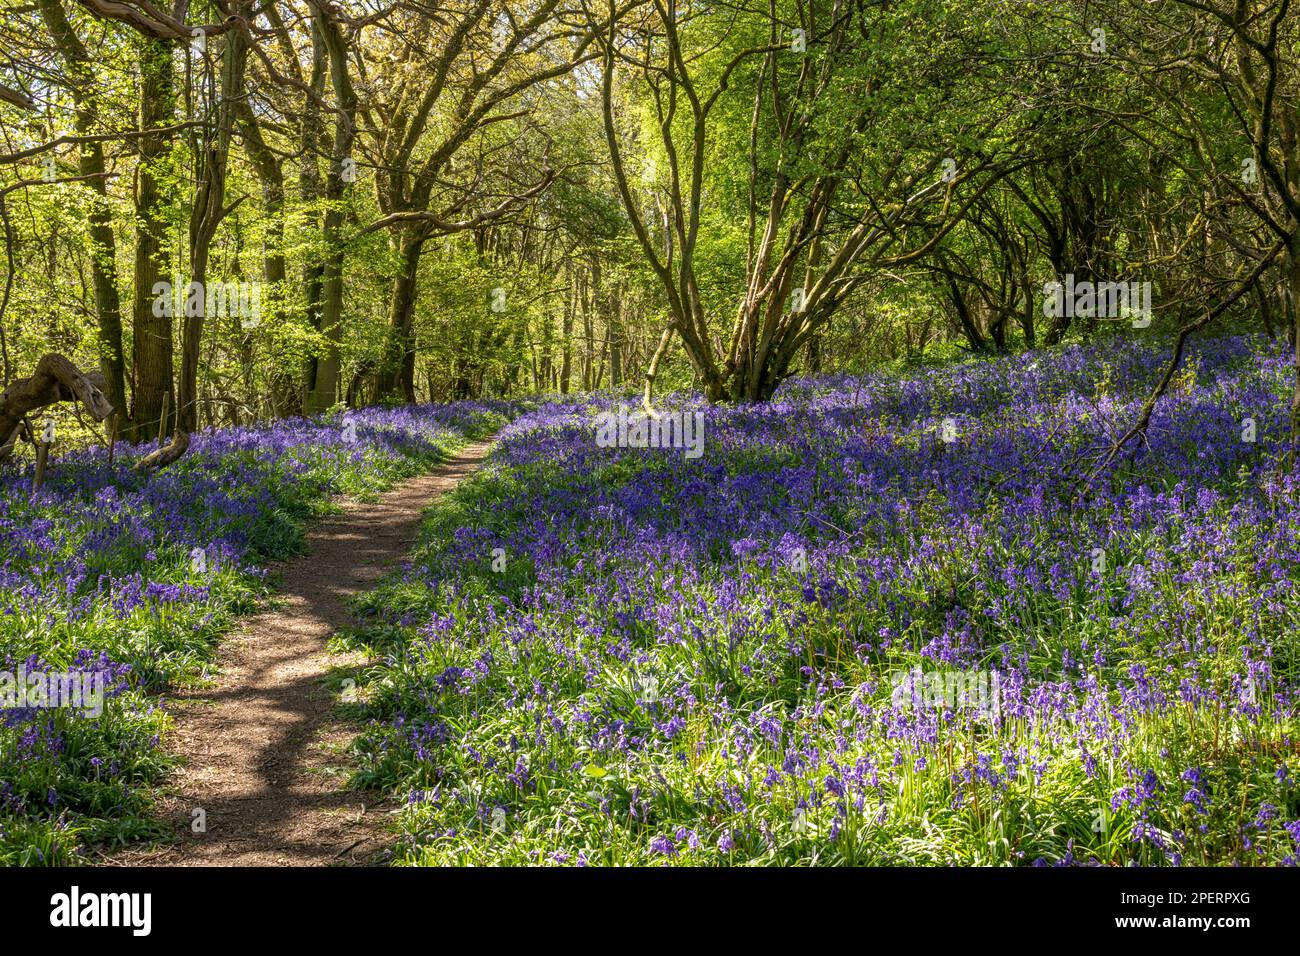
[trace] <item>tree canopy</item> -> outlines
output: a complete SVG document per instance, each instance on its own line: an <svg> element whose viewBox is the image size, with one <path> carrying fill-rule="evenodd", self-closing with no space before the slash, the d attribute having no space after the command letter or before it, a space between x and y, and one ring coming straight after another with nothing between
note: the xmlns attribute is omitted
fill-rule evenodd
<svg viewBox="0 0 1300 956"><path fill-rule="evenodd" d="M197 428L371 404L667 384L699 388L712 401L764 401L791 373L832 371L947 349L991 353L1132 328L1131 334L1187 333L1215 321L1255 324L1293 340L1300 317L1300 151L1296 134L1299 33L1289 0L1066 0L831 0L700 2L669 0L465 0L436 6L407 0L182 0L169 9L139 0L4 0L0 8L0 209L6 254L0 312L5 387L32 378L43 355L63 356L108 403L106 434L128 441L171 435L146 465L174 461ZM31 401L0 409L6 451L30 428Z"/></svg>

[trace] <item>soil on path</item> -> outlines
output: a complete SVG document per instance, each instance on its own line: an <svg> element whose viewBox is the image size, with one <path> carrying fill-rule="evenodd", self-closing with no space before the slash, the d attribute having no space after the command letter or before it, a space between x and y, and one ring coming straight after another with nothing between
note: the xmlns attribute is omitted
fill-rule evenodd
<svg viewBox="0 0 1300 956"><path fill-rule="evenodd" d="M348 600L369 587L391 566L410 555L425 507L474 471L487 455L490 440L469 445L432 473L400 484L372 503L349 502L308 529L306 553L279 565L274 606L242 620L222 644L215 683L171 696L167 707L175 719L168 747L184 759L162 808L179 830L174 845L116 853L108 862L114 865L253 866L362 865L379 861L390 837L385 825L394 806L379 795L345 788L351 767L346 748L359 729L340 714L334 697L324 683L330 671L358 660L330 653L326 645L332 634L354 623ZM191 823L196 809L204 812L207 832L194 833Z"/></svg>

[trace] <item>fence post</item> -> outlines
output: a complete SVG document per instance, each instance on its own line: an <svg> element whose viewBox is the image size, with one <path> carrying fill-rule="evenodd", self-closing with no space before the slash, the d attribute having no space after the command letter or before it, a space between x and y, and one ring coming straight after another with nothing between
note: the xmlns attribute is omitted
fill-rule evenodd
<svg viewBox="0 0 1300 956"><path fill-rule="evenodd" d="M43 440L37 444L36 459L36 467L32 490L33 496L40 489L43 483L46 470L49 449L50 444Z"/></svg>
<svg viewBox="0 0 1300 956"><path fill-rule="evenodd" d="M161 447L165 438L167 425L169 408L170 392L164 393L162 408L162 414L159 422L158 441L159 446Z"/></svg>

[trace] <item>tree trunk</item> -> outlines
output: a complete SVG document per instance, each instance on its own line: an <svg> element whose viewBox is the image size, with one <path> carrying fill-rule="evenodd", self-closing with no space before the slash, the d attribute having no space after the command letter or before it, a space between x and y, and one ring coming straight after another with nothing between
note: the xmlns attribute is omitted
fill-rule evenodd
<svg viewBox="0 0 1300 956"><path fill-rule="evenodd" d="M127 409L120 295L117 286L116 244L107 197L106 166L101 143L87 142L80 145L79 173L93 193L88 225L92 277L99 333L100 368L104 379L107 399L115 409L110 428L114 433L120 428ZM64 60L73 84L76 132L80 136L90 136L98 112L93 75L87 51L71 27L59 0L38 0L42 17Z"/></svg>
<svg viewBox="0 0 1300 956"><path fill-rule="evenodd" d="M302 155L299 176L299 190L302 203L310 204L320 199L324 192L316 157L318 152L323 152L324 131L320 107L312 97L305 97L299 147ZM322 322L324 266L313 260L304 266L302 280L305 293L307 325L316 332L320 331ZM315 94L323 94L328 67L328 54L318 18L313 17L311 23L312 49L312 67L310 87ZM304 361L301 371L302 376L301 393L303 397L298 409L302 413L308 410L315 387L318 361L314 353ZM312 225L319 229L320 222L313 213Z"/></svg>
<svg viewBox="0 0 1300 956"><path fill-rule="evenodd" d="M268 222L264 244L263 271L266 287L263 300L272 315L278 318L283 315L287 288L287 268L284 250L284 210L285 188L284 176L279 162L266 143L255 115L246 97L238 97L236 102L246 150L261 182L264 214ZM270 374L272 412L278 417L285 417L301 409L294 376L287 371L281 362L274 360Z"/></svg>
<svg viewBox="0 0 1300 956"><path fill-rule="evenodd" d="M328 202L324 223L324 243L329 252L322 279L321 332L325 340L323 352L317 357L315 380L309 396L307 411L312 414L324 412L337 403L342 357L341 351L344 297L343 275L345 254L341 236L344 217L342 202L346 182L344 178L344 161L349 160L355 133L356 98L351 83L345 45L338 27L319 0L313 0L311 6L313 21L317 23L328 54L330 74L338 105L330 167L326 179L326 198Z"/></svg>
<svg viewBox="0 0 1300 956"><path fill-rule="evenodd" d="M163 242L167 228L167 200L162 185L166 178L168 143L166 134L153 134L138 139L140 160L135 183L137 232L134 257L133 342L133 404L129 436L136 442L148 440L158 428L163 414L163 397L173 391L173 329L169 294L166 308L155 309L155 284L166 280L166 256ZM176 93L172 73L172 46L165 41L143 37L139 42L141 72L139 125L142 130L168 126L174 121Z"/></svg>
<svg viewBox="0 0 1300 956"><path fill-rule="evenodd" d="M415 404L413 323L418 290L418 271L425 240L419 233L395 238L399 259L399 271L392 281L389 312L389 335L385 356L378 373L378 395L381 400L400 391L406 402Z"/></svg>
<svg viewBox="0 0 1300 956"><path fill-rule="evenodd" d="M1294 358L1294 387L1290 413L1290 426L1292 446L1288 458L1293 467L1300 445L1300 233L1292 238L1285 263L1289 288L1287 324L1292 333L1292 347Z"/></svg>
<svg viewBox="0 0 1300 956"><path fill-rule="evenodd" d="M204 297L203 306L185 309L182 337L182 369L179 381L172 439L168 445L143 459L138 468L164 467L180 458L188 450L191 435L198 430L198 369L206 316L206 303L214 298L207 295L207 279L212 242L226 213L225 194L229 148L236 116L236 100L244 94L244 75L247 49L244 34L236 29L225 34L220 83L211 84L217 98L212 125L204 130L200 159L200 178L191 212L189 234L190 280Z"/></svg>
<svg viewBox="0 0 1300 956"><path fill-rule="evenodd" d="M607 318L607 333L609 356L610 382L611 388L617 388L623 384L624 373L623 368L623 331L621 311L622 307L622 286L620 282L614 293Z"/></svg>
<svg viewBox="0 0 1300 956"><path fill-rule="evenodd" d="M577 300L577 293L573 285L573 273L571 264L566 262L565 275L567 287L562 316L561 339L561 363L559 373L559 391L563 394L568 394L570 390L572 371L572 337L574 322L574 312Z"/></svg>

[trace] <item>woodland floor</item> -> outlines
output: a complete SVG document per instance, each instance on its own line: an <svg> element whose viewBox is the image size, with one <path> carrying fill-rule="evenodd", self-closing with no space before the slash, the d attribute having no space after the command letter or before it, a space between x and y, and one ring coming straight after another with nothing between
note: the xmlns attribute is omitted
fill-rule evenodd
<svg viewBox="0 0 1300 956"><path fill-rule="evenodd" d="M358 656L331 653L326 646L333 634L355 623L347 603L410 553L426 506L472 473L484 460L492 441L472 443L430 474L405 482L371 502L344 502L340 512L315 523L306 534L306 552L276 567L276 592L269 607L242 621L222 644L216 679L208 685L174 694L166 704L174 720L167 747L184 758L160 811L177 828L173 841L114 854L107 862L114 865L243 866L364 865L380 861L391 835L384 825L395 806L381 795L346 788L352 766L346 749L360 728L341 713L325 682L331 673L364 663ZM191 824L196 808L206 814L206 832L194 833Z"/></svg>

